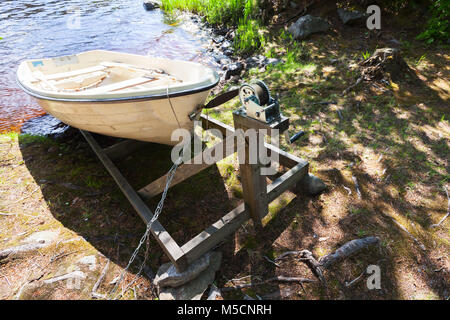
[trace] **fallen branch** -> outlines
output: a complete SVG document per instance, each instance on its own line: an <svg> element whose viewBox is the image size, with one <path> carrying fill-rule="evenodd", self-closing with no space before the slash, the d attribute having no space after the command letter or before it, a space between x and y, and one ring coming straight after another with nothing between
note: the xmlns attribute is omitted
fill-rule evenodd
<svg viewBox="0 0 450 320"><path fill-rule="evenodd" d="M345 259L359 251L371 245L379 244L380 240L378 237L364 237L366 238L352 240L346 243L336 250L334 253L326 255L319 260L320 265L324 267L324 268L328 268L337 262L341 261Z"/></svg>
<svg viewBox="0 0 450 320"><path fill-rule="evenodd" d="M0 276L4 278L5 278L6 281L11 288L12 286L7 276L4 275L0 273Z"/></svg>
<svg viewBox="0 0 450 320"><path fill-rule="evenodd" d="M363 277L365 274L364 270L358 277L353 280L349 282L345 282L345 286L348 288L352 286L356 283L360 281Z"/></svg>
<svg viewBox="0 0 450 320"><path fill-rule="evenodd" d="M285 258L286 256L291 255L297 255L301 253L301 251L288 251L283 253L274 259L276 260L274 261L277 261Z"/></svg>
<svg viewBox="0 0 450 320"><path fill-rule="evenodd" d="M411 238L423 251L426 251L426 247L417 239L402 225L394 218L392 217L390 217L395 224Z"/></svg>
<svg viewBox="0 0 450 320"><path fill-rule="evenodd" d="M325 278L324 278L320 263L318 262L310 251L306 250L302 250L300 254L300 260L305 262L309 268L310 268L313 273L320 281L327 291L327 284Z"/></svg>
<svg viewBox="0 0 450 320"><path fill-rule="evenodd" d="M359 77L361 78L358 78L356 82L345 89L341 94L341 96L342 96L346 95L349 91L361 83L363 79L363 77Z"/></svg>
<svg viewBox="0 0 450 320"><path fill-rule="evenodd" d="M450 198L446 187L444 185L443 187L445 192L448 200L447 210L447 214L436 224L431 225L431 228L435 228L440 226L443 221L449 216L450 212Z"/></svg>
<svg viewBox="0 0 450 320"><path fill-rule="evenodd" d="M345 186L342 187L348 192L348 195L351 195L352 193L351 189Z"/></svg>
<svg viewBox="0 0 450 320"><path fill-rule="evenodd" d="M352 176L352 179L354 183L357 194L358 194L358 198L361 199L361 193L360 191L358 182L356 177L354 176Z"/></svg>
<svg viewBox="0 0 450 320"><path fill-rule="evenodd" d="M297 277L276 276L268 279L261 282L236 285L231 287L225 287L220 290L223 291L229 291L234 290L251 287L267 284L269 282L275 281L284 282L298 282L299 284L306 283L313 283L317 281L315 280L306 278L298 277Z"/></svg>
<svg viewBox="0 0 450 320"><path fill-rule="evenodd" d="M43 248L50 245L50 244L51 243L42 241L42 242L27 244L13 247L5 249L0 251L0 260L4 259L8 257L12 257L22 253L25 253Z"/></svg>
<svg viewBox="0 0 450 320"><path fill-rule="evenodd" d="M266 258L264 259L278 267L281 265L277 263L266 256L265 255L262 257Z"/></svg>
<svg viewBox="0 0 450 320"><path fill-rule="evenodd" d="M96 297L96 292L98 288L103 280L109 268L110 260L108 260L105 266L102 271L100 276L94 285L91 291L91 295L92 297Z"/></svg>

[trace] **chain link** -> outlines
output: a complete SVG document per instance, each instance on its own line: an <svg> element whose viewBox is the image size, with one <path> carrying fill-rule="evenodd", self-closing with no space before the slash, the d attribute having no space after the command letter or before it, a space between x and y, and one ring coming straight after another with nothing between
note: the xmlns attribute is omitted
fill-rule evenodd
<svg viewBox="0 0 450 320"><path fill-rule="evenodd" d="M119 279L112 290L107 300L115 300L121 297L124 294L122 293L127 291L129 287L131 287L140 275L141 274L147 260L149 251L149 238L152 225L158 218L163 208L165 199L169 188L176 171L182 160L181 156L173 165L169 171L167 177L166 184L163 193L156 209L154 215L148 224L145 232L141 238L139 243L132 255L126 267L122 272ZM144 260L141 265L138 272L133 279L122 292L120 295L114 296L117 289L122 282L126 273L138 254L142 245L146 241L146 248Z"/></svg>

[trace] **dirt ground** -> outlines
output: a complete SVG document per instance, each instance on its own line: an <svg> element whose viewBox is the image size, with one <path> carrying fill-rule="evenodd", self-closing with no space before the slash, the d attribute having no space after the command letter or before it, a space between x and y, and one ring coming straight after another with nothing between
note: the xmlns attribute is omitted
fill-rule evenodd
<svg viewBox="0 0 450 320"><path fill-rule="evenodd" d="M281 148L310 161L310 171L326 183L328 190L316 198L288 191L270 205L263 232L256 232L250 220L222 245L223 261L214 283L220 288L246 283L263 281L276 275L316 278L308 266L293 255L276 265L269 261L286 251L308 249L318 258L334 251L347 241L368 236L379 236L382 245L365 250L324 272L328 291L319 283L269 283L249 288L223 291L224 298L242 299L246 295L254 298L279 299L449 299L450 244L449 218L436 228L432 228L447 212L448 168L450 128L448 123L450 90L448 49L426 46L414 40L414 29L392 26L379 33L368 32L364 27L342 25L332 17L333 27L329 33L315 35L302 43L294 43L277 31L266 45L266 55L283 58L286 63L273 67L245 71L242 81L260 77L280 97L282 112L291 118L291 132L303 129L307 134L293 145L283 144ZM109 269L96 292L105 295L112 289L114 281L126 265L144 230L144 225L80 135L76 132L60 140L9 133L0 135L0 250L21 244L31 235L44 231L57 236L49 245L37 250L0 261L0 299L92 299L91 290L109 260ZM177 242L183 244L242 201L242 191L235 155L170 189L160 220ZM344 95L340 94L358 78L357 65L366 53L382 47L398 47L414 74L395 82L370 82L361 84ZM168 147L151 144L117 164L136 189L166 173L170 166L170 151ZM149 270L128 290L124 290L122 299L157 299L156 289L151 283ZM381 271L381 289L368 289L366 282L367 274L349 288L346 284L366 271L368 265L378 265ZM152 240L148 266L153 272L168 260L156 242ZM234 101L208 114L230 124L231 112L239 103ZM83 275L74 280L51 281L59 276L81 271ZM134 265L124 278L128 284L137 270ZM159 198L147 202L154 210ZM353 177L357 179L360 191L358 196ZM289 60L289 51L295 58Z"/></svg>

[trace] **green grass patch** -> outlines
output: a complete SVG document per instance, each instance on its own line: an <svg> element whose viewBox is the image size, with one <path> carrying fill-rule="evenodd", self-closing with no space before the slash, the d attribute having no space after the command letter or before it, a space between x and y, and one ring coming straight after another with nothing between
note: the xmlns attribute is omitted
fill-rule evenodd
<svg viewBox="0 0 450 320"><path fill-rule="evenodd" d="M260 33L261 27L261 23L257 16L258 2L257 0L166 0L162 0L162 7L165 12L172 15L176 10L189 11L203 16L207 22L213 25L221 25L229 27L236 27L236 35L234 43L235 49L241 53L248 53L257 50L264 42L264 36Z"/></svg>

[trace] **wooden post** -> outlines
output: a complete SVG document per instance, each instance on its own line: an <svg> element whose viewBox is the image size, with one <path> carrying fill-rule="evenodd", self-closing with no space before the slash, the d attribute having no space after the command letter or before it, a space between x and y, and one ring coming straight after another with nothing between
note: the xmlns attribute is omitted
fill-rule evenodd
<svg viewBox="0 0 450 320"><path fill-rule="evenodd" d="M248 208L249 213L257 227L262 227L262 220L268 212L267 188L265 176L261 175L261 169L262 165L259 162L259 156L257 156L257 164L250 164L250 152L249 137L244 134L250 128L257 130L253 127L250 127L246 124L244 116L239 111L233 112L233 117L236 136L239 143L244 141L244 153L238 152L240 171L243 194L245 204ZM258 152L259 144L259 132L257 131L255 144L257 143L255 150Z"/></svg>

